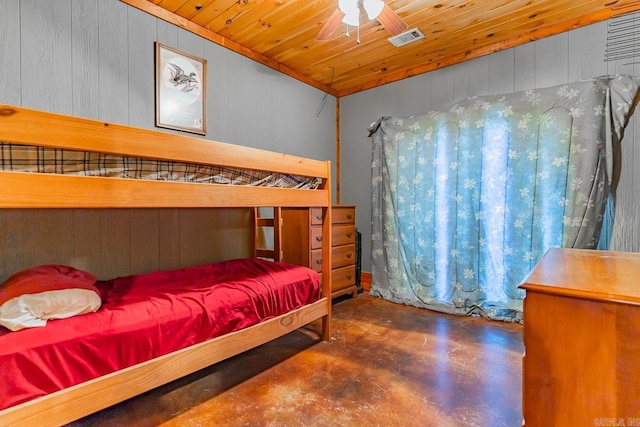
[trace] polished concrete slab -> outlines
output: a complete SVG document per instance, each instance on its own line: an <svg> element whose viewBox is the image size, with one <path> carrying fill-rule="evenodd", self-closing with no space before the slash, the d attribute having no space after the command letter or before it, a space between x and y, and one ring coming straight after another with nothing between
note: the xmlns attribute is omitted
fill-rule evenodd
<svg viewBox="0 0 640 427"><path fill-rule="evenodd" d="M521 393L522 325L496 322L479 318L457 317L392 303L364 294L334 303L332 341L319 341L319 324L313 324L275 341L76 422L76 426L348 426L519 426L521 422Z"/></svg>

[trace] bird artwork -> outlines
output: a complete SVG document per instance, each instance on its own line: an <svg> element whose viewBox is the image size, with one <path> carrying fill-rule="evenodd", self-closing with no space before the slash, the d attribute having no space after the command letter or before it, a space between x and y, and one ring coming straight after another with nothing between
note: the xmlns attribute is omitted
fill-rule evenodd
<svg viewBox="0 0 640 427"><path fill-rule="evenodd" d="M187 74L184 71L181 67L171 62L168 63L172 68L170 82L176 87L182 86L182 92L190 92L196 88L197 88L198 81L194 72Z"/></svg>

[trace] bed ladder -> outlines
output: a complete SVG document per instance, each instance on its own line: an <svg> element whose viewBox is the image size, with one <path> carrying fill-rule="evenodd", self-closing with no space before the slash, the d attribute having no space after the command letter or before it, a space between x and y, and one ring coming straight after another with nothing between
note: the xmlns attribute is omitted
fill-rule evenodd
<svg viewBox="0 0 640 427"><path fill-rule="evenodd" d="M281 262L282 258L281 232L282 220L280 207L273 207L273 217L263 217L259 207L254 207L252 211L253 226L252 230L253 234L253 257L265 258ZM268 239L266 237L270 228L272 230L273 238L273 248L265 248Z"/></svg>

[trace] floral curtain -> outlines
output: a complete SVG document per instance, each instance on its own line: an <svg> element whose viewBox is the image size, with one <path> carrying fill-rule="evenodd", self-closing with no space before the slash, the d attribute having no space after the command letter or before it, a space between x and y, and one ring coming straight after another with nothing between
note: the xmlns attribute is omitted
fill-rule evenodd
<svg viewBox="0 0 640 427"><path fill-rule="evenodd" d="M498 96L471 97L444 110L403 118L381 118L372 127L373 149L372 172L372 294L396 302L450 313L478 315L500 320L521 321L523 292L518 286L548 248L556 247L597 248L605 206L613 176L612 145L619 142L638 88L638 80L628 76L617 76Z"/></svg>

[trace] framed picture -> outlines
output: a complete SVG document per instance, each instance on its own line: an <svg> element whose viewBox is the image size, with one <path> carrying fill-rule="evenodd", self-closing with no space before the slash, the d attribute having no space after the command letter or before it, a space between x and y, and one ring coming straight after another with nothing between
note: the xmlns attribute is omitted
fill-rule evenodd
<svg viewBox="0 0 640 427"><path fill-rule="evenodd" d="M188 54L156 42L156 126L205 135L206 131L206 60Z"/></svg>

